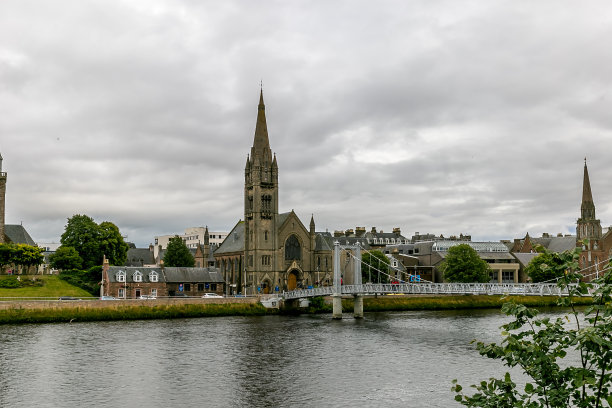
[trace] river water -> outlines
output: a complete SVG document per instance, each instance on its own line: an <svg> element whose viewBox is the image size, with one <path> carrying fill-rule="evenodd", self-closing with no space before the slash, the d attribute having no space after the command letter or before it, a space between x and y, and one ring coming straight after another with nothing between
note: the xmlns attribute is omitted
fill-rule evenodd
<svg viewBox="0 0 612 408"><path fill-rule="evenodd" d="M457 406L450 391L452 379L458 378L464 387L493 376L501 376L506 370L500 362L480 357L470 340L500 341L500 325L509 320L498 310L366 313L365 320L356 320L347 314L342 321L333 321L330 315L201 318L191 319L0 326L0 407L448 407Z"/></svg>

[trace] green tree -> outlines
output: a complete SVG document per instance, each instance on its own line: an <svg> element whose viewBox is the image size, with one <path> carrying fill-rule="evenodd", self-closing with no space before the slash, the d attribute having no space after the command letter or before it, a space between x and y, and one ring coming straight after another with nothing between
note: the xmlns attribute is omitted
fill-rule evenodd
<svg viewBox="0 0 612 408"><path fill-rule="evenodd" d="M83 261L78 252L72 247L63 245L58 248L54 254L50 255L49 259L50 261L50 265L54 268L62 270L81 269Z"/></svg>
<svg viewBox="0 0 612 408"><path fill-rule="evenodd" d="M565 271L564 268L564 263L560 255L538 245L537 249L540 254L533 258L529 263L525 269L526 274L530 277L531 281L535 283L539 282L550 281L563 275Z"/></svg>
<svg viewBox="0 0 612 408"><path fill-rule="evenodd" d="M125 243L117 226L111 222L106 221L99 224L101 240L100 248L109 261L110 265L124 265L127 259L128 244Z"/></svg>
<svg viewBox="0 0 612 408"><path fill-rule="evenodd" d="M83 268L89 268L96 265L101 265L103 256L101 248L101 232L99 227L92 218L86 215L79 215L77 214L69 218L64 232L61 237L60 241L63 246L73 247L79 254L83 261Z"/></svg>
<svg viewBox="0 0 612 408"><path fill-rule="evenodd" d="M462 282L466 283L475 282L489 282L490 278L490 268L488 264L478 256L477 252L467 244L460 244L449 248L447 256L441 264L440 269L443 274L444 279L449 282Z"/></svg>
<svg viewBox="0 0 612 408"><path fill-rule="evenodd" d="M174 237L170 239L163 259L165 266L172 267L193 267L195 264L195 260L191 253L184 242L183 239L178 236Z"/></svg>
<svg viewBox="0 0 612 408"><path fill-rule="evenodd" d="M31 246L26 244L18 244L13 246L12 257L12 263L15 264L17 270L23 270L24 266L26 274L33 265L40 265L44 261L44 257L42 253L43 249L35 246Z"/></svg>
<svg viewBox="0 0 612 408"><path fill-rule="evenodd" d="M580 248L559 254L564 272L556 283L564 294L557 301L558 305L569 308L568 315L555 319L537 317L538 311L519 304L506 303L501 310L513 319L502 327L503 341L499 344L476 343L480 355L503 361L507 367L518 367L531 379L519 389L508 372L501 378L492 378L472 387L477 391L472 395L465 395L461 386L454 380L453 390L457 393L455 400L468 407L551 407L603 407L603 402L612 407L612 261L603 276L590 283L583 282L581 274L577 272L579 265ZM578 310L575 306L575 298L591 293L593 300L592 306ZM568 353L577 358L578 363L573 365L562 361Z"/></svg>
<svg viewBox="0 0 612 408"><path fill-rule="evenodd" d="M13 262L15 247L13 244L0 244L0 272L3 272L5 266L12 264Z"/></svg>
<svg viewBox="0 0 612 408"><path fill-rule="evenodd" d="M381 283L389 283L389 273L390 269L389 266L390 262L387 256L379 250L372 250L362 253L362 264L361 268L362 272L362 279L364 282Z"/></svg>

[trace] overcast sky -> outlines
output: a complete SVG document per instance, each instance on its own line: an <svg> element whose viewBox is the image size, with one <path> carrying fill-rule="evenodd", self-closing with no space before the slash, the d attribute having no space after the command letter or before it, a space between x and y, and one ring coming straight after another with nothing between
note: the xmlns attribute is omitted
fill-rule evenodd
<svg viewBox="0 0 612 408"><path fill-rule="evenodd" d="M247 1L80 0L68 1L1 0L0 7L0 151L7 174L6 224L23 223L36 242L57 242L72 214L88 214L97 222L112 221L137 246L147 246L157 235L182 233L186 227L207 225L214 231L229 231L243 215L244 166L253 141L261 79L263 86L270 143L279 163L280 212L295 210L307 226L313 213L318 231L375 226L386 231L398 226L408 238L414 233L471 234L474 240L500 240L547 233L573 233L580 210L584 157L587 157L596 209L604 227L612 224L611 154L612 150L612 6L609 0L583 2L569 1Z"/></svg>

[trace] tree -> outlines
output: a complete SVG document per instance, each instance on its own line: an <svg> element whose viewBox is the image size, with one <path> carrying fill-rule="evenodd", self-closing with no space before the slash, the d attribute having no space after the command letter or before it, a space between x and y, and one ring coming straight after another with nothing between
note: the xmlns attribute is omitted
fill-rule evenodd
<svg viewBox="0 0 612 408"><path fill-rule="evenodd" d="M83 261L79 254L73 247L63 245L58 248L54 254L50 255L49 260L50 260L50 264L53 268L63 270L77 269L81 269Z"/></svg>
<svg viewBox="0 0 612 408"><path fill-rule="evenodd" d="M475 282L489 282L490 278L490 268L486 262L479 257L476 251L467 244L460 244L449 248L447 256L440 266L441 271L445 280L449 282L462 282L466 283Z"/></svg>
<svg viewBox="0 0 612 408"><path fill-rule="evenodd" d="M361 268L362 274L362 279L364 282L387 283L389 282L389 266L390 262L387 256L382 252L378 250L373 250L362 253L362 264Z"/></svg>
<svg viewBox="0 0 612 408"><path fill-rule="evenodd" d="M60 241L63 246L73 247L79 254L83 261L83 267L87 269L93 266L102 264L103 254L101 250L101 233L99 227L92 218L86 215L79 215L77 214L68 219L68 222L62 235Z"/></svg>
<svg viewBox="0 0 612 408"><path fill-rule="evenodd" d="M82 267L88 269L92 267L101 265L105 254L109 260L109 263L113 265L120 265L124 264L127 258L128 245L124 241L118 228L113 222L104 221L100 225L96 224L92 218L86 215L75 215L69 219L60 241L62 246L73 247L78 253L82 260Z"/></svg>
<svg viewBox="0 0 612 408"><path fill-rule="evenodd" d="M193 267L195 264L195 260L191 253L184 242L183 239L178 236L174 236L176 237L170 238L164 257L164 264L169 267Z"/></svg>
<svg viewBox="0 0 612 408"><path fill-rule="evenodd" d="M559 254L550 251L538 245L537 249L540 254L533 258L529 263L525 269L526 274L530 277L532 282L536 283L539 282L550 281L563 275L565 271L563 261Z"/></svg>
<svg viewBox="0 0 612 408"><path fill-rule="evenodd" d="M117 226L111 222L106 221L99 224L101 239L101 250L109 261L110 265L124 265L127 259L128 244L125 243Z"/></svg>
<svg viewBox="0 0 612 408"><path fill-rule="evenodd" d="M15 247L13 244L0 244L0 272L3 272L5 266L13 263L13 259L14 255Z"/></svg>
<svg viewBox="0 0 612 408"><path fill-rule="evenodd" d="M612 261L604 275L590 283L583 282L578 263L581 250L577 249L559 254L564 272L556 283L565 295L558 298L557 305L570 308L568 315L553 320L547 317L537 319L538 311L519 304L507 303L501 308L505 314L514 318L502 327L503 342L499 345L477 342L477 348L480 354L489 358L502 360L507 367L519 367L531 379L520 389L507 372L502 378L493 378L472 386L477 392L470 396L464 394L460 385L454 380L453 390L457 393L455 400L468 407L602 407L604 401L612 407ZM592 295L593 305L579 311L575 306L575 297ZM577 364L561 361L569 353L576 358Z"/></svg>

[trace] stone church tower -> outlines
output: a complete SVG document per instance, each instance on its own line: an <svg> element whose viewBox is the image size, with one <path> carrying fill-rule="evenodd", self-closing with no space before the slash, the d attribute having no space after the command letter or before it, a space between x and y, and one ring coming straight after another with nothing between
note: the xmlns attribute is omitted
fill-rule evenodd
<svg viewBox="0 0 612 408"><path fill-rule="evenodd" d="M581 216L577 221L577 246L582 247L582 253L580 259L580 268L593 267L593 271L583 271L584 276L599 269L602 269L600 264L596 269L595 265L606 258L601 244L602 234L602 229L599 218L596 220L595 207L592 194L587 166L585 158L583 182L583 188L581 208ZM582 243L586 239L588 243Z"/></svg>
<svg viewBox="0 0 612 408"><path fill-rule="evenodd" d="M257 285L259 278L254 272L267 271L273 272L273 265L276 265L276 250L279 246L277 234L278 208L278 168L276 158L270 148L262 90L261 89L253 144L250 154L247 158L245 170L244 205L244 249L247 284Z"/></svg>
<svg viewBox="0 0 612 408"><path fill-rule="evenodd" d="M2 161L3 159L0 153L0 243L5 243L5 204L6 186L7 176L6 172L2 172Z"/></svg>

